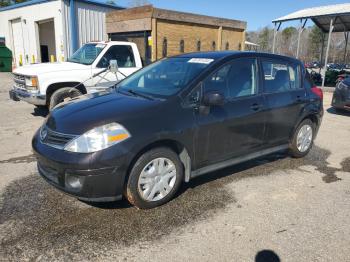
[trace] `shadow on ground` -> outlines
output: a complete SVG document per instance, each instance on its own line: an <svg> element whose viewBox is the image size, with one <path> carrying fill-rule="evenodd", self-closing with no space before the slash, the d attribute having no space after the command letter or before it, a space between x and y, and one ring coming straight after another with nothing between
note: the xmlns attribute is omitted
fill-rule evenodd
<svg viewBox="0 0 350 262"><path fill-rule="evenodd" d="M50 186L36 174L12 182L5 190L0 201L1 208L0 213L0 248L3 253L2 257L17 259L28 257L33 259L48 250L54 250L62 256L63 249L65 258L69 259L69 255L84 252L84 259L92 259L100 252L105 252L99 248L109 243L121 246L127 246L140 241L152 241L175 230L179 230L184 226L214 216L217 211L223 209L227 204L236 202L233 192L226 190L225 185L234 181L251 177L269 175L275 171L289 169L296 169L305 165L312 165L324 174L323 178L324 182L334 182L340 179L335 176L336 171L350 171L350 158L343 161L342 169L328 168L326 160L331 152L315 147L305 159L292 159L281 153L245 163L200 177L183 186L176 198L168 204L152 210L138 210L132 207L124 201L107 204L89 205L61 193ZM54 258L59 254L51 254Z"/></svg>
<svg viewBox="0 0 350 262"><path fill-rule="evenodd" d="M331 107L327 109L327 112L331 114L339 115L344 116L350 116L350 112L349 111L341 110L337 109L339 110L337 110L333 107Z"/></svg>
<svg viewBox="0 0 350 262"><path fill-rule="evenodd" d="M274 251L270 250L262 250L257 253L255 258L255 262L279 262L281 261L279 257Z"/></svg>

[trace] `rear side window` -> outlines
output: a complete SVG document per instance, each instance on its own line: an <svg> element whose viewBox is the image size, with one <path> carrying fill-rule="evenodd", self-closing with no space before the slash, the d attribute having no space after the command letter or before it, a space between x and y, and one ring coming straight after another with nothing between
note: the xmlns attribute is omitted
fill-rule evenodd
<svg viewBox="0 0 350 262"><path fill-rule="evenodd" d="M254 58L238 58L229 63L218 70L207 78L204 82L204 92L219 91L224 94L226 98L235 98L254 95L257 93L257 60Z"/></svg>
<svg viewBox="0 0 350 262"><path fill-rule="evenodd" d="M274 93L300 89L301 87L300 66L297 64L290 64L286 62L277 60L266 60L262 62L264 77L264 87L265 93Z"/></svg>
<svg viewBox="0 0 350 262"><path fill-rule="evenodd" d="M107 68L109 65L110 60L117 60L118 66L118 67L123 68L127 68L136 67L135 62L134 56L133 54L132 47L128 45L114 45L116 46L111 46L103 56L99 62L97 66L97 67L102 68Z"/></svg>
<svg viewBox="0 0 350 262"><path fill-rule="evenodd" d="M289 75L288 64L283 62L277 61L263 61L262 63L263 67L264 79L264 89L265 93L275 93L290 90L290 84Z"/></svg>

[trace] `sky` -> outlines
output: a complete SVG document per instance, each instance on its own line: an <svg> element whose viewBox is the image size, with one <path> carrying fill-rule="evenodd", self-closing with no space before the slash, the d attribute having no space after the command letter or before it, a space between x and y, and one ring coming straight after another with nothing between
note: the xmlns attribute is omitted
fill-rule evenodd
<svg viewBox="0 0 350 262"><path fill-rule="evenodd" d="M345 3L348 1L344 0L264 0L188 0L148 0L148 2L152 3L155 7L180 11L196 13L205 15L222 17L225 18L243 20L247 22L248 31L252 30L256 30L265 26L272 25L271 21L275 19L301 9L318 6ZM127 7L131 0L115 0L116 4ZM294 26L299 25L298 21L294 21L285 25Z"/></svg>

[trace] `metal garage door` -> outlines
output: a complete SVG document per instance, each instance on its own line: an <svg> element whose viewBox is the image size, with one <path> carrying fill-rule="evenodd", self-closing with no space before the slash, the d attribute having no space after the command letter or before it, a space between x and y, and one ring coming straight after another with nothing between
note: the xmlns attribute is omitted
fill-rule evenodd
<svg viewBox="0 0 350 262"><path fill-rule="evenodd" d="M12 27L12 31L13 51L13 56L15 59L16 64L19 65L20 57L20 55L22 55L22 59L24 63L24 50L23 33L21 19L16 19L11 21Z"/></svg>

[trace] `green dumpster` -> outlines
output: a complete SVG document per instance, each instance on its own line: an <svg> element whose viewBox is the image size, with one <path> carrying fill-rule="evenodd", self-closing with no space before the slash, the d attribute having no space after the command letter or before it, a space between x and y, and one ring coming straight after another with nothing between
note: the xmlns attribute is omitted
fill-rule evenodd
<svg viewBox="0 0 350 262"><path fill-rule="evenodd" d="M6 47L7 46L1 46L0 44L0 72L12 72L12 54L11 50Z"/></svg>

